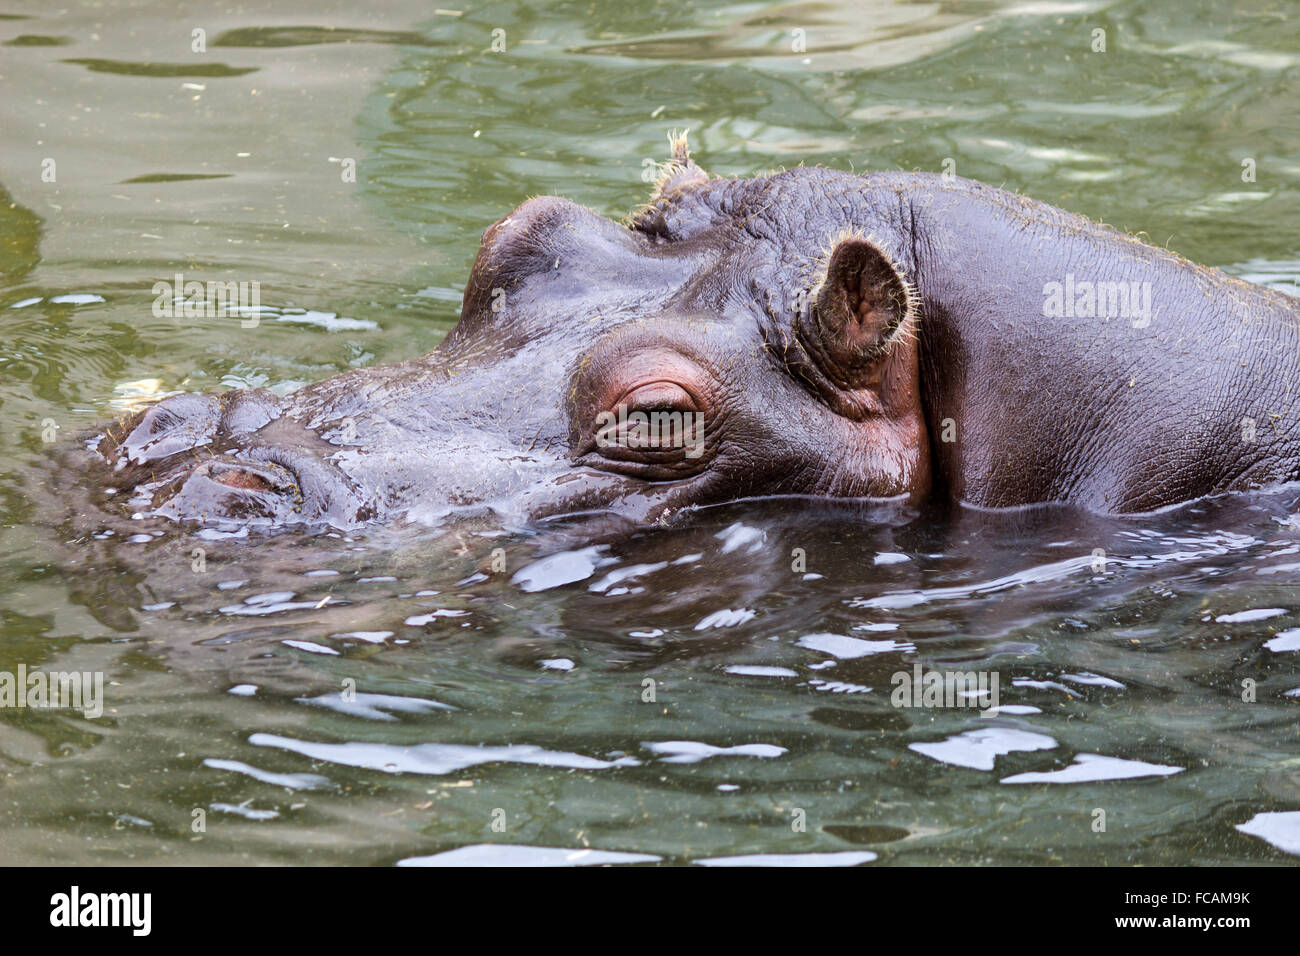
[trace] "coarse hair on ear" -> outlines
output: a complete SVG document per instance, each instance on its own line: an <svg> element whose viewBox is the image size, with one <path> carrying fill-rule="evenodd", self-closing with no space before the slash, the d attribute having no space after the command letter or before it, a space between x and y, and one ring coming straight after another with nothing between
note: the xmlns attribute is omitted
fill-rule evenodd
<svg viewBox="0 0 1300 956"><path fill-rule="evenodd" d="M857 389L892 349L916 336L919 296L903 271L882 245L857 230L846 230L833 237L823 258L824 264L800 314L795 316L796 330L803 347L828 379L846 389Z"/></svg>
<svg viewBox="0 0 1300 956"><path fill-rule="evenodd" d="M660 166L651 201L659 199L674 191L681 190L708 180L710 176L690 158L687 140L689 129L679 132L673 131L668 134L670 146L670 158Z"/></svg>
<svg viewBox="0 0 1300 956"><path fill-rule="evenodd" d="M680 199L693 188L710 182L710 175L690 158L687 142L687 131L678 132L674 131L668 134L670 146L670 158L657 166L657 174L652 194L648 200L632 210L623 222L630 228L667 238L669 234L666 217Z"/></svg>

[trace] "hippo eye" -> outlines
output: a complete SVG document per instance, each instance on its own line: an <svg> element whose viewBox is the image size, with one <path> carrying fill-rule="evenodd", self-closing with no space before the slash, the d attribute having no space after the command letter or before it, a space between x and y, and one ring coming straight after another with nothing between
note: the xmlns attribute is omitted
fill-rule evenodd
<svg viewBox="0 0 1300 956"><path fill-rule="evenodd" d="M666 381L660 381L639 386L630 391L618 404L626 407L628 411L650 412L654 411L673 412L697 412L697 405L692 395L680 385Z"/></svg>
<svg viewBox="0 0 1300 956"><path fill-rule="evenodd" d="M670 468L674 471L694 471L704 451L705 423L700 401L682 385L665 379L639 385L627 391L617 403L597 416L594 443L604 459L647 468Z"/></svg>

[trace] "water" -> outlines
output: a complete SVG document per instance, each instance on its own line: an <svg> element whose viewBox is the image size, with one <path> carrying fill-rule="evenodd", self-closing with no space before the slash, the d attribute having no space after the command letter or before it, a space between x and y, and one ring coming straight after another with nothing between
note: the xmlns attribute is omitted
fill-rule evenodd
<svg viewBox="0 0 1300 956"><path fill-rule="evenodd" d="M665 131L689 126L698 159L716 174L749 174L802 162L860 170L946 168L1093 216L1257 281L1293 290L1300 265L1299 27L1272 4L1103 3L842 4L493 4L452 15L397 1L378 14L346 4L285 2L264 13L216 4L191 15L157 3L120 9L9 3L0 19L0 201L0 670L104 672L104 714L0 708L0 852L4 862L373 863L510 860L560 865L763 856L773 863L1295 863L1300 802L1300 536L1295 489L1121 521L1056 509L1002 515L785 500L727 505L640 532L575 519L505 538L480 527L444 537L408 529L356 537L216 539L60 517L49 465L61 440L159 394L256 384L282 392L339 371L428 351L456 320L460 289L483 228L530 194L559 193L617 218L645 199L644 162L665 157ZM152 315L153 284L181 272L188 278L254 281L283 321L171 320ZM915 668L997 674L1001 709L893 707L895 676ZM1091 53L1093 29L1106 30L1107 53Z"/></svg>

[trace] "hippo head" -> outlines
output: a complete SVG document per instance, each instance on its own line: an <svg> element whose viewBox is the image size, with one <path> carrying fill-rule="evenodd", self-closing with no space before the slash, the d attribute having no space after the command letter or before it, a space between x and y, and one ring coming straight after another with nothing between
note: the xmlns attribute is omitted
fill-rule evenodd
<svg viewBox="0 0 1300 956"><path fill-rule="evenodd" d="M379 522L439 523L451 515L489 511L510 524L560 514L610 512L647 524L690 506L772 494L865 498L917 497L928 491L930 454L917 373L918 294L911 282L905 206L896 194L874 195L860 178L818 169L798 169L758 179L712 179L689 158L684 139L676 137L651 201L626 223L615 223L563 198L531 198L487 230L467 283L460 320L435 352L409 362L346 372L280 399L262 390L173 396L110 430L97 447L115 473L108 484L130 493L134 511L218 525L331 525L342 530Z"/></svg>

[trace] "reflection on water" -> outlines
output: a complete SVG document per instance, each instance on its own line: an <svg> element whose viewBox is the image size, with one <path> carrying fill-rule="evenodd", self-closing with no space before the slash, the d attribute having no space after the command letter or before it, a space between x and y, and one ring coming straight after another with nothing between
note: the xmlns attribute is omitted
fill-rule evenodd
<svg viewBox="0 0 1300 956"><path fill-rule="evenodd" d="M101 722L32 711L4 725L5 754L30 756L6 789L11 801L61 831L104 840L106 855L203 859L242 851L291 860L298 829L316 834L314 858L438 865L464 862L586 865L596 862L752 862L838 864L1041 860L1046 846L1063 860L1112 862L1267 861L1291 844L1300 785L1293 716L1300 689L1300 536L1291 523L1300 491L1208 502L1156 517L1104 519L1066 509L945 515L843 505L749 502L698 512L679 525L594 541L580 522L512 538L414 533L304 541L293 535L210 545L202 573L187 558L195 538L174 531L98 540L97 565L117 561L114 589L67 587L95 624L80 627L88 642L33 635L7 648L3 666L81 667L94 655L109 674L106 715ZM919 693L898 707L894 690L923 672L997 674L997 700L928 707ZM132 784L49 794L47 782L58 773ZM186 836L191 810L210 811L203 839ZM39 853L35 835L6 831L17 853ZM491 571L493 549L504 548L507 571Z"/></svg>
<svg viewBox="0 0 1300 956"><path fill-rule="evenodd" d="M11 427L0 432L0 670L104 672L104 717L34 708L0 708L0 854L6 862L339 862L422 865L1077 863L1287 863L1300 854L1300 529L1297 488L1119 521L1053 508L998 514L786 499L704 510L640 532L574 519L506 537L488 526L306 537L194 535L147 522L100 522L66 471L49 478L54 443L139 402L178 391L257 385L283 393L329 374L424 352L448 329L481 230L529 194L560 193L617 216L644 199L643 159L661 157L664 130L691 125L703 161L717 172L745 174L802 161L845 168L955 169L1115 223L1255 281L1294 291L1300 227L1294 182L1297 28L1268 7L1227 13L1214 3L873 5L510 4L457 16L399 2L380 15L284 0L276 13L212 12L207 59L190 53L190 23L149 5L106 23L78 10L0 22L15 95L0 104L7 137L0 163L0 404ZM230 317L189 322L152 315L152 285L174 276L261 282L265 307L255 330ZM929 674L997 677L930 707L920 685ZM1107 30L1109 54L1089 50L1095 27ZM506 30L507 53L490 52L494 28ZM1257 182L1240 179L1245 157L1257 160ZM357 159L355 183L340 177L344 158Z"/></svg>

